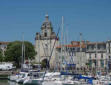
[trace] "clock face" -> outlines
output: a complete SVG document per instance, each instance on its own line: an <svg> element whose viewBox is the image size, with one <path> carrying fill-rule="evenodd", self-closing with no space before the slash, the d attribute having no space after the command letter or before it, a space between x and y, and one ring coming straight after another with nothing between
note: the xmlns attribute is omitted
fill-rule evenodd
<svg viewBox="0 0 111 85"><path fill-rule="evenodd" d="M44 47L47 48L48 46L47 42L44 42Z"/></svg>
<svg viewBox="0 0 111 85"><path fill-rule="evenodd" d="M45 43L45 47L48 47L47 43L46 45Z"/></svg>
<svg viewBox="0 0 111 85"><path fill-rule="evenodd" d="M46 40L43 44L44 48L50 48L51 43L49 43L51 42Z"/></svg>

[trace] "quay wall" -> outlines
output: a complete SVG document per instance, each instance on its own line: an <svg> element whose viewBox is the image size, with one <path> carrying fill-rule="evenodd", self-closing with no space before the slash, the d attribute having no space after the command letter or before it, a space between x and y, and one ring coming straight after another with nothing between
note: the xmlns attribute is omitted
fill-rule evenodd
<svg viewBox="0 0 111 85"><path fill-rule="evenodd" d="M0 71L0 79L8 79L8 76L12 74L12 71Z"/></svg>

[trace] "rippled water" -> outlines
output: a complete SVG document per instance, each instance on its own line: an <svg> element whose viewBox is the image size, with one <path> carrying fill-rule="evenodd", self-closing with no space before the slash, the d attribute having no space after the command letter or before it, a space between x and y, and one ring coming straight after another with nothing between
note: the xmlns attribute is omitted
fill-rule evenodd
<svg viewBox="0 0 111 85"><path fill-rule="evenodd" d="M24 84L19 84L15 82L12 82L8 80L0 80L0 85L22 85Z"/></svg>
<svg viewBox="0 0 111 85"><path fill-rule="evenodd" d="M18 83L7 80L0 80L0 85L24 85L22 84L18 84Z"/></svg>

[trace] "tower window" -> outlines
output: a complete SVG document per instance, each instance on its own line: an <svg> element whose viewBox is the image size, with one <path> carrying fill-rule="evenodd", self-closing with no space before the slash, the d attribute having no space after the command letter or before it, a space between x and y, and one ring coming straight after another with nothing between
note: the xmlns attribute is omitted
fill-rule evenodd
<svg viewBox="0 0 111 85"><path fill-rule="evenodd" d="M45 32L44 36L47 37L47 33Z"/></svg>
<svg viewBox="0 0 111 85"><path fill-rule="evenodd" d="M95 54L95 60L97 58L97 54Z"/></svg>
<svg viewBox="0 0 111 85"><path fill-rule="evenodd" d="M101 58L103 59L103 54L101 54Z"/></svg>

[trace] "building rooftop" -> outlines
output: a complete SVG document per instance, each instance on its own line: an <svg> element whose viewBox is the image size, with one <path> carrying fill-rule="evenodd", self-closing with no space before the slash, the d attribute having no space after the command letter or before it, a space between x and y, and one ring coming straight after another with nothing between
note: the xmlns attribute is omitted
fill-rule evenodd
<svg viewBox="0 0 111 85"><path fill-rule="evenodd" d="M80 41L71 41L71 44L63 45L63 46L71 48L74 47L80 47ZM81 48L85 48L86 46L85 42L83 40L81 43ZM57 48L61 48L61 44L60 46L55 47Z"/></svg>
<svg viewBox="0 0 111 85"><path fill-rule="evenodd" d="M11 42L6 42L0 41L0 45L6 45L10 43Z"/></svg>

